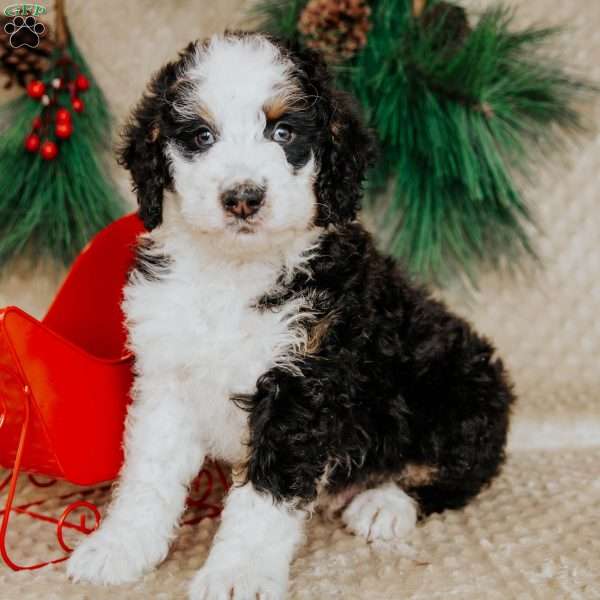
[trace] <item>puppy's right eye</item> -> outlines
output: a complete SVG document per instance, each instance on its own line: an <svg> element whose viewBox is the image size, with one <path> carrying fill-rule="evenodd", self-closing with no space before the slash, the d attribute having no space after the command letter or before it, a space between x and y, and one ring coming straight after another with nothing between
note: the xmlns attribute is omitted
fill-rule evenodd
<svg viewBox="0 0 600 600"><path fill-rule="evenodd" d="M286 144L291 141L294 135L293 131L291 126L285 123L279 122L275 127L272 133L272 139L276 142L280 144Z"/></svg>
<svg viewBox="0 0 600 600"><path fill-rule="evenodd" d="M196 145L200 148L205 149L211 146L216 142L215 137L212 131L207 127L202 127L197 133L195 139Z"/></svg>

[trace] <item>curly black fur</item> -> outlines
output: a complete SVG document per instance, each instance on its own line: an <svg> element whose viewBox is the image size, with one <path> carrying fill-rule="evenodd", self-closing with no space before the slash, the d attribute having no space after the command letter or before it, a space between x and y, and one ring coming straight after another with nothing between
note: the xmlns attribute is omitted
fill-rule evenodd
<svg viewBox="0 0 600 600"><path fill-rule="evenodd" d="M320 298L314 309L322 326L317 351L298 360L298 373L278 367L264 374L258 381L255 395L233 399L248 410L251 435L247 477L258 488L269 492L279 499L293 499L306 503L314 500L326 475L325 489L333 494L352 484L361 484L388 479L398 480L407 465L425 465L434 475L433 480L406 490L418 500L422 514L460 507L490 482L502 466L513 393L501 361L494 358L494 347L419 286L414 285L391 258L380 255L365 229L353 222L359 207L365 173L373 158L373 139L358 117L351 100L334 90L324 63L316 52L292 47L286 50L297 66L296 75L308 95L313 89L324 134L315 150L321 168L315 187L320 206L316 224L329 226L307 268L290 279L284 272L276 292L257 301L257 310L274 310L296 296Z"/></svg>
<svg viewBox="0 0 600 600"><path fill-rule="evenodd" d="M256 394L234 400L249 411L251 436L247 478L258 488L270 492L278 499L315 500L320 480L328 468L326 489L334 493L352 484L384 479L397 479L408 464L431 466L436 479L428 485L407 490L417 498L424 514L463 505L497 474L503 461L510 407L513 397L505 370L489 342L476 335L465 321L455 316L420 287L411 284L393 260L378 253L369 234L359 224L346 224L325 234L316 256L309 261L308 272L298 273L290 284L283 284L275 294L260 299L258 310L274 310L292 298L318 293L318 318L327 322L316 353L302 358L298 363L299 373L276 367L259 378Z"/></svg>

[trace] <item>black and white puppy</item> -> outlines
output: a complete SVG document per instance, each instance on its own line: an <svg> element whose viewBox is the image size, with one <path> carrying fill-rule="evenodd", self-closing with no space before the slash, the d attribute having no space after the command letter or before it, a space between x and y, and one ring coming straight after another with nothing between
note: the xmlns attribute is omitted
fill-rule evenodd
<svg viewBox="0 0 600 600"><path fill-rule="evenodd" d="M73 579L106 584L132 581L164 560L184 506L189 484L208 456L232 463L235 477L209 557L190 585L191 599L276 599L285 596L290 562L302 536L307 513L327 501L350 531L368 538L386 540L408 536L420 515L465 505L497 474L502 463L513 392L492 346L422 289L411 284L392 259L381 255L357 219L363 177L372 157L372 142L348 98L334 89L319 55L255 34L228 34L193 44L155 76L126 130L122 162L131 172L139 200L139 213L149 232L140 238L138 260L126 288L124 302L130 345L136 356L136 377L126 424L125 461L113 501L99 530L81 543L69 561L68 572Z"/></svg>

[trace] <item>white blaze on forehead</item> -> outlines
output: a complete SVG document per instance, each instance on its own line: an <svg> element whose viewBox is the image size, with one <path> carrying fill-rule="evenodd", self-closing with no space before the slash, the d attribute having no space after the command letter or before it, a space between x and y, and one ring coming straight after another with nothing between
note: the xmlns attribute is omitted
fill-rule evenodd
<svg viewBox="0 0 600 600"><path fill-rule="evenodd" d="M259 185L265 190L265 200L256 218L256 232L250 237L257 248L262 242L272 244L276 232L305 231L311 227L316 209L314 186L316 163L312 157L302 168L296 168L289 162L284 148L266 135L267 118L273 122L290 110L302 111L305 103L299 83L294 75L295 65L269 40L259 35L239 36L214 36L209 42L198 47L179 75L180 95L174 107L179 119L195 121L200 125L199 119L204 119L214 131L216 140L208 149L186 155L180 151L179 139L170 140L168 148L179 209L184 219L199 231L217 233L235 231L236 223L232 224L222 204L222 193L244 182Z"/></svg>
<svg viewBox="0 0 600 600"><path fill-rule="evenodd" d="M213 117L216 125L220 130L233 129L234 122L238 127L241 122L248 124L251 116L262 119L262 107L272 98L281 94L288 95L292 86L290 74L293 66L290 60L282 56L278 48L265 38L256 35L238 37L232 36L213 36L207 46L199 47L193 66L186 72L186 78L191 80L194 84L190 91L194 97L187 98L189 102L199 102Z"/></svg>

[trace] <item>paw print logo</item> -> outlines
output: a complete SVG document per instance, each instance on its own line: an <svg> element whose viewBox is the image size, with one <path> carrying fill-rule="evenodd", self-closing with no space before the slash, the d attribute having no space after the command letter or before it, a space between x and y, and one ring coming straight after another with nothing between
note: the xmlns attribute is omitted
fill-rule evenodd
<svg viewBox="0 0 600 600"><path fill-rule="evenodd" d="M21 16L16 16L4 26L4 30L9 36L9 44L14 48L18 48L23 46L27 46L31 48L35 48L39 45L40 37L45 32L45 27L42 23L38 22L34 16L30 15L25 18Z"/></svg>

